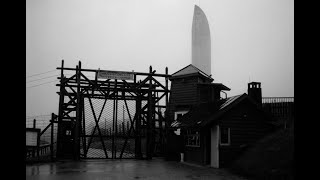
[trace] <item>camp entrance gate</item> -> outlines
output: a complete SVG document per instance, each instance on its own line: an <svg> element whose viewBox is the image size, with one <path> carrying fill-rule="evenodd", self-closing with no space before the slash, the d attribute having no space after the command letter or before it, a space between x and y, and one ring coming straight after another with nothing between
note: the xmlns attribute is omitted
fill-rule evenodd
<svg viewBox="0 0 320 180"><path fill-rule="evenodd" d="M57 159L74 159L74 160L95 158L100 159L121 159L126 158L147 159L151 159L156 152L163 152L163 146L165 142L165 130L167 126L163 113L168 103L168 96L169 92L168 87L168 70L166 67L166 74L156 74L150 65L149 73L128 72L114 71L108 71L85 69L81 69L81 62L74 68L65 68L63 59L62 65L56 69L61 70L60 83L56 85L60 87L59 96L58 128L57 147ZM156 78L163 78L166 85L162 85ZM165 101L165 105L159 105L161 99Z"/></svg>

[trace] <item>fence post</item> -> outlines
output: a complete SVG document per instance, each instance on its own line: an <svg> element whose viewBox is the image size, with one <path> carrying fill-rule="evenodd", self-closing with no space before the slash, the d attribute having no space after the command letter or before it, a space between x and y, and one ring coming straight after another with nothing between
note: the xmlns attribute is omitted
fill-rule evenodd
<svg viewBox="0 0 320 180"><path fill-rule="evenodd" d="M37 146L36 151L38 160L40 160L39 147L40 149L40 130L37 136Z"/></svg>
<svg viewBox="0 0 320 180"><path fill-rule="evenodd" d="M149 69L149 80L148 99L148 105L147 124L147 140L146 138L147 144L147 151L146 153L147 159L152 159L154 148L154 119L153 115L154 117L153 94L153 90L152 75L151 77L152 71L152 66L150 66Z"/></svg>
<svg viewBox="0 0 320 180"><path fill-rule="evenodd" d="M56 144L56 158L60 158L62 156L60 139L62 138L62 133L63 133L60 125L62 124L63 108L65 91L65 78L63 73L64 65L64 60L62 60L60 76L60 83L59 100L59 105L57 121L57 137Z"/></svg>
<svg viewBox="0 0 320 180"><path fill-rule="evenodd" d="M135 135L135 157L136 159L140 159L142 158L141 145L141 112L141 95L139 90L139 92L136 101L136 123L135 125L136 131L134 131ZM128 136L130 136L129 131L129 121L127 124L128 134Z"/></svg>

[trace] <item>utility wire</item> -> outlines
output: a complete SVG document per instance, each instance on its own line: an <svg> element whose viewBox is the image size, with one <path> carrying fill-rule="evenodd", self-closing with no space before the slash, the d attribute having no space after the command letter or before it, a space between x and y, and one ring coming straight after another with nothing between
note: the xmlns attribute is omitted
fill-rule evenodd
<svg viewBox="0 0 320 180"><path fill-rule="evenodd" d="M43 74L45 74L51 72L58 71L56 70L57 69L53 70L41 73L36 74L28 76L27 75L27 79L29 77L37 76Z"/></svg>
<svg viewBox="0 0 320 180"><path fill-rule="evenodd" d="M43 115L38 115L26 116L26 118L31 118L38 117L47 116L51 116L51 114L45 114Z"/></svg>
<svg viewBox="0 0 320 180"><path fill-rule="evenodd" d="M31 88L35 87L46 84L51 83L59 80L55 80L53 81L52 81L40 84L28 87L25 88Z"/></svg>
<svg viewBox="0 0 320 180"><path fill-rule="evenodd" d="M26 82L28 83L33 82L41 80L46 79L53 77L58 77L61 75L52 75L54 76L50 76L42 78L29 81ZM63 74L66 75L74 75L72 74ZM95 78L93 76L88 76L86 77L90 77ZM49 83L49 82L48 81L48 83Z"/></svg>
<svg viewBox="0 0 320 180"><path fill-rule="evenodd" d="M56 77L60 75L52 75L54 76L50 76L39 79L31 80L32 81L27 81L27 83L41 80L46 79L53 77Z"/></svg>

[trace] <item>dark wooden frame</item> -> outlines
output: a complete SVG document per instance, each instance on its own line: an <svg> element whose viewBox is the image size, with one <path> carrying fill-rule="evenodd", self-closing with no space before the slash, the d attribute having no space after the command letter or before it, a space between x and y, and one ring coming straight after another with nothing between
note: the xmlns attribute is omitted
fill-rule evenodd
<svg viewBox="0 0 320 180"><path fill-rule="evenodd" d="M81 62L74 68L64 68L64 62L62 59L62 65L56 69L61 70L60 81L60 83L56 85L60 87L59 98L58 130L57 153L58 158L61 154L60 153L61 146L60 139L63 137L59 125L63 121L70 120L75 122L74 145L74 160L80 160L80 137L85 141L85 128L80 127L85 127L84 104L84 98L88 98L90 102L90 106L95 117L94 117L99 136L104 148L106 158L110 158L107 154L104 145L98 123L102 112L101 111L99 117L96 117L91 100L93 98L109 100L113 100L116 104L118 100L124 100L125 104L127 100L132 100L136 101L136 114L133 118L129 116L131 125L130 128L130 132L133 128L133 125L135 121L140 123L136 123L136 131L134 131L137 145L138 143L135 153L137 158L141 158L141 149L139 148L141 143L141 126L140 122L146 123L146 135L147 139L146 143L147 151L146 155L148 160L152 158L155 144L155 130L158 129L161 138L160 143L164 144L165 138L162 126L162 123L165 123L165 127L168 127L165 118L161 116L161 113L156 111L156 108L167 108L169 90L168 85L168 80L170 76L168 73L168 69L166 67L166 74L156 74L150 65L149 73L132 72L134 75L133 83L126 80L113 80L109 79L102 81L97 79L97 74L99 70L85 69L81 69ZM95 79L93 80L84 75L83 72L88 72L95 73ZM64 76L64 71L75 71L75 74L68 78ZM159 117L159 128L155 127L155 120L156 113ZM165 78L165 85L162 85L155 77ZM165 106L156 104L163 98L165 98ZM118 109L114 106L113 112L116 119ZM137 82L137 76L145 78L141 81ZM142 107L140 103L145 100L148 103ZM64 101L67 96L69 98L69 102L65 103ZM74 112L77 115L73 118L70 113ZM86 153L89 147L84 147L84 152ZM120 156L121 159L124 150L124 146ZM82 158L86 158L85 153ZM113 154L111 158L116 158ZM128 139L126 139L125 144L126 145ZM122 95L127 92L127 95ZM162 95L158 96L160 92Z"/></svg>

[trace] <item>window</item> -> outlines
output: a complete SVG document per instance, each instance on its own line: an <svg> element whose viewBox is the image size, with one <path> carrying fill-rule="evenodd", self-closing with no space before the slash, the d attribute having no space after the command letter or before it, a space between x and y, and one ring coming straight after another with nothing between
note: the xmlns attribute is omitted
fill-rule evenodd
<svg viewBox="0 0 320 180"><path fill-rule="evenodd" d="M179 118L183 116L183 114L182 113L178 113L177 116L177 118Z"/></svg>
<svg viewBox="0 0 320 180"><path fill-rule="evenodd" d="M230 128L222 127L220 129L220 145L230 145Z"/></svg>
<svg viewBox="0 0 320 180"><path fill-rule="evenodd" d="M182 116L188 112L189 111L176 111L174 115L174 120L177 120L177 118Z"/></svg>
<svg viewBox="0 0 320 180"><path fill-rule="evenodd" d="M191 147L200 147L200 133L198 131L188 130L186 131L185 140L185 145Z"/></svg>
<svg viewBox="0 0 320 180"><path fill-rule="evenodd" d="M181 117L189 111L176 111L174 114L174 120L176 120ZM178 129L175 131L173 132L177 135L180 135L180 129Z"/></svg>

